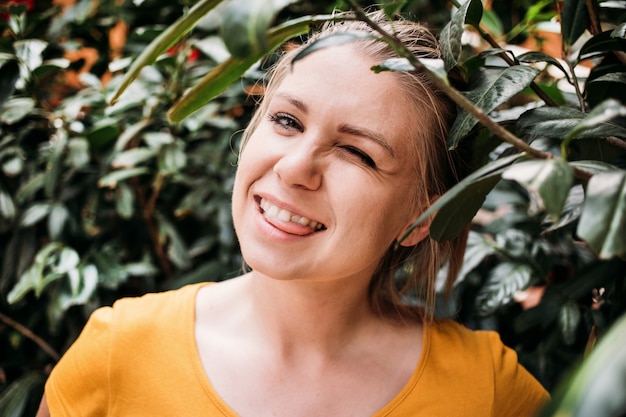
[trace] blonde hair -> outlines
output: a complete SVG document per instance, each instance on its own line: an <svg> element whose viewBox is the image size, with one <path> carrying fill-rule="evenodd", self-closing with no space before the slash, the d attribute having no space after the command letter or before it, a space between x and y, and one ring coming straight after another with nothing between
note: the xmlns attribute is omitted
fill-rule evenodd
<svg viewBox="0 0 626 417"><path fill-rule="evenodd" d="M438 273L445 264L448 272L444 286L446 294L450 292L462 263L468 228L452 241L438 242L428 236L415 246L407 247L392 244L382 259L370 283L370 299L372 308L381 316L401 320L420 320L433 318ZM455 115L455 106L423 73L402 71L394 73L399 79L401 93L406 94L414 105L415 122L420 126L413 134L416 184L415 203L425 208L435 199L440 196L459 180L458 166L460 161L455 152L448 149L446 142L448 131ZM276 89L290 70L294 57L311 43L336 33L359 31L377 35L376 31L363 21L354 20L352 15L345 14L349 19L325 24L320 31L314 34L303 44L287 50L272 69L264 93L264 97L242 136L242 148L259 124ZM398 17L392 21L381 11L368 12L367 16L383 30L397 37L418 58L438 59L441 55L436 38L424 25ZM383 61L398 56L386 42L371 38L362 38L352 44L363 55Z"/></svg>

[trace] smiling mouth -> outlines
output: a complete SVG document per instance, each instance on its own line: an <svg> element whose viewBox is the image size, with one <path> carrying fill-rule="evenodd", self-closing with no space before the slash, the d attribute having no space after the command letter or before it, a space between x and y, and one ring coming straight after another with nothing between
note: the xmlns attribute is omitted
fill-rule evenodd
<svg viewBox="0 0 626 417"><path fill-rule="evenodd" d="M261 212L265 218L278 220L284 222L290 222L304 227L308 227L316 231L321 231L326 229L325 225L316 221L307 218L290 212L290 211L277 207L265 199L257 197L257 201L261 209Z"/></svg>

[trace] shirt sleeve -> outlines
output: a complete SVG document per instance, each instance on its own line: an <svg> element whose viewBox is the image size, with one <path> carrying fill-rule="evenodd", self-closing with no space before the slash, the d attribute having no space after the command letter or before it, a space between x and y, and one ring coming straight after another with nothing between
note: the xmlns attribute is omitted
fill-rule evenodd
<svg viewBox="0 0 626 417"><path fill-rule="evenodd" d="M494 399L492 416L509 416L524 417L536 416L550 398L548 393L543 387L523 366L519 364L516 352L503 344L500 339L498 334L490 332L494 368Z"/></svg>
<svg viewBox="0 0 626 417"><path fill-rule="evenodd" d="M45 390L51 417L66 416L74 415L83 417L107 415L110 393L109 374L111 321L113 313L111 307L104 307L97 310L92 314L80 335L53 369L46 383Z"/></svg>

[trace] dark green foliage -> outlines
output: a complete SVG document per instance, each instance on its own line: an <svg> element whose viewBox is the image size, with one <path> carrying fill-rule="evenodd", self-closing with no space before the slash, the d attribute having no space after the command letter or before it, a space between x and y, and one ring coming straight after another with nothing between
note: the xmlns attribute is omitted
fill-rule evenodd
<svg viewBox="0 0 626 417"><path fill-rule="evenodd" d="M79 333L91 310L125 296L178 287L193 282L227 279L238 274L241 262L230 218L230 193L240 132L255 105L243 91L261 78L275 48L285 40L305 34L312 26L335 17L326 14L336 7L358 9L374 2L234 1L227 7L214 0L195 2L81 0L63 12L48 2L10 8L0 24L0 235L0 415L34 415L48 370ZM438 314L452 316L472 328L495 329L518 353L521 361L556 396L544 415L581 415L607 416L624 405L623 318L626 308L626 69L626 14L612 2L566 1L558 11L551 0L499 2L487 11L479 0L468 0L452 15L442 1L381 1L385 13L408 12L439 32L445 66L424 62L404 56L375 66L374 71L422 70L460 106L448 142L450 148L472 148L471 174L438 200L415 224L433 216L430 236L441 241L451 239L473 222L461 275L449 298L441 297ZM540 25L558 17L562 24L563 48L557 56L541 49ZM355 34L316 43L302 54L359 38ZM129 32L121 46L110 35L123 21ZM86 67L88 55L70 60L70 51L93 48L95 59ZM511 44L536 38L537 50L516 50ZM609 381L606 390L587 390L597 380ZM461 36L470 31L479 41L469 46ZM599 339L600 345L587 360L584 355Z"/></svg>

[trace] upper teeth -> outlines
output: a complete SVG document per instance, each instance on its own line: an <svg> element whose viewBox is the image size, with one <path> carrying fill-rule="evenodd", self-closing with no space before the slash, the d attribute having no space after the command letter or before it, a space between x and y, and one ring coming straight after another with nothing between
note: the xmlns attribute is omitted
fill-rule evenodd
<svg viewBox="0 0 626 417"><path fill-rule="evenodd" d="M264 215L269 218L274 218L283 221L296 223L304 226L308 226L316 230L320 230L324 227L323 224L317 222L309 219L305 217L294 214L287 210L279 208L268 201L264 199L261 199L260 205L264 212Z"/></svg>

